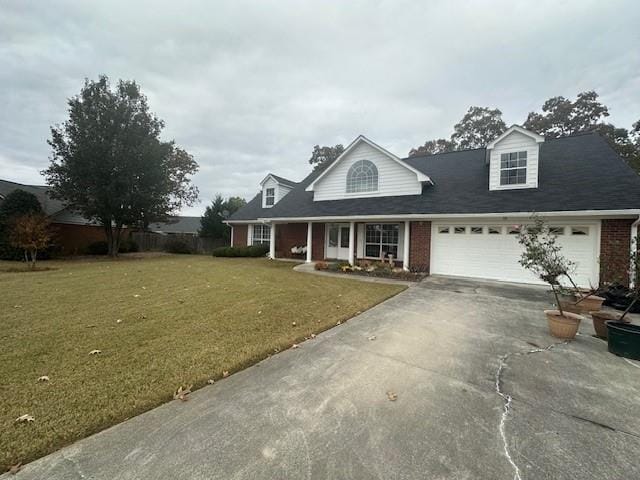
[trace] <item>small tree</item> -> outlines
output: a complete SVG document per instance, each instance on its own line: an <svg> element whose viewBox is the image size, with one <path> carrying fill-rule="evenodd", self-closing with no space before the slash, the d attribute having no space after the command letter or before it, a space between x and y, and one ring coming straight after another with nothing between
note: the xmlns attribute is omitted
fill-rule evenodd
<svg viewBox="0 0 640 480"><path fill-rule="evenodd" d="M51 240L50 223L45 215L38 213L31 213L16 218L13 223L10 235L10 241L13 246L24 250L24 258L31 269L35 269L38 251L44 249L49 245Z"/></svg>
<svg viewBox="0 0 640 480"><path fill-rule="evenodd" d="M12 247L9 237L12 225L16 218L31 213L43 213L42 206L35 195L26 191L20 189L16 189L7 195L0 203L0 259L15 260L20 258L21 252Z"/></svg>
<svg viewBox="0 0 640 480"><path fill-rule="evenodd" d="M569 273L575 268L575 264L561 254L561 247L557 243L557 236L553 234L541 218L533 217L534 224L530 226L522 226L518 235L518 240L524 249L519 262L524 268L532 272L542 280L550 285L554 294L561 316L565 316L555 287L560 287L559 277L566 276L573 283Z"/></svg>

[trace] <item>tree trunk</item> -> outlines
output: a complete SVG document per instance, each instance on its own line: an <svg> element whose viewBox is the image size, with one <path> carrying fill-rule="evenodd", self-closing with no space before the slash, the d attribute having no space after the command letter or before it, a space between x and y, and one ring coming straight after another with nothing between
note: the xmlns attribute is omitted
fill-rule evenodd
<svg viewBox="0 0 640 480"><path fill-rule="evenodd" d="M36 266L37 254L37 249L33 249L30 254L31 256L31 269L34 270L35 270Z"/></svg>
<svg viewBox="0 0 640 480"><path fill-rule="evenodd" d="M121 241L122 225L118 223L113 230L113 247L115 254L114 256L117 256L119 252L120 243Z"/></svg>
<svg viewBox="0 0 640 480"><path fill-rule="evenodd" d="M104 227L107 240L108 250L108 255L112 257L116 257L118 252L118 248L114 248L114 233L112 223L110 219L104 222Z"/></svg>

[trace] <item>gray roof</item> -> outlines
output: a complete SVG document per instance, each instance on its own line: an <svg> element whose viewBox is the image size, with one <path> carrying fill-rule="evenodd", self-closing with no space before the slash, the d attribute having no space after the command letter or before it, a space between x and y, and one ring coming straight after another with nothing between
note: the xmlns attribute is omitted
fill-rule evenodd
<svg viewBox="0 0 640 480"><path fill-rule="evenodd" d="M167 222L154 223L149 225L149 230L154 232L171 233L197 234L201 226L201 217L192 217L181 216L177 217L173 217Z"/></svg>
<svg viewBox="0 0 640 480"><path fill-rule="evenodd" d="M269 218L333 217L359 215L444 214L470 214L493 213L640 209L640 178L600 135L593 132L544 141L540 146L539 161L539 187L531 189L488 191L488 168L485 148L424 156L410 157L403 161L429 176L435 185L425 185L421 195L362 198L313 202L313 193L304 191L320 172L315 170L271 209L262 209L257 197L231 217L230 221Z"/></svg>
<svg viewBox="0 0 640 480"><path fill-rule="evenodd" d="M295 182L287 179L283 177L278 176L274 174L270 173L269 175L271 175L277 182L286 186L293 187L297 186L299 182Z"/></svg>
<svg viewBox="0 0 640 480"><path fill-rule="evenodd" d="M23 190L33 194L37 197L44 211L48 215L52 215L65 209L64 203L58 200L51 198L48 193L49 188L47 186L31 185L20 184L20 183L0 179L0 195L5 197L14 190Z"/></svg>

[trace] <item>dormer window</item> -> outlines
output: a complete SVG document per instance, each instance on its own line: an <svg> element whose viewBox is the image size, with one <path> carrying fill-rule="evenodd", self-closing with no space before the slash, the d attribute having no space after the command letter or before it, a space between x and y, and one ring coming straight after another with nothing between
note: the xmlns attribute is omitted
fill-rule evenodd
<svg viewBox="0 0 640 480"><path fill-rule="evenodd" d="M275 189L273 188L267 188L265 191L265 205L268 206L273 206L275 202Z"/></svg>
<svg viewBox="0 0 640 480"><path fill-rule="evenodd" d="M500 185L510 185L527 184L527 151L520 151L518 152L502 153L500 163Z"/></svg>
<svg viewBox="0 0 640 480"><path fill-rule="evenodd" d="M350 168L347 174L346 189L347 193L373 192L378 191L378 171L375 165L371 161L365 160L358 160Z"/></svg>

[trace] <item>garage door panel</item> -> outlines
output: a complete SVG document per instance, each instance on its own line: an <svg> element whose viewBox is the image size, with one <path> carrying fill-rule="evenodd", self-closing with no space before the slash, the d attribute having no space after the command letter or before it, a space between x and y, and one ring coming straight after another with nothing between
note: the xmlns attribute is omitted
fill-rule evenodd
<svg viewBox="0 0 640 480"><path fill-rule="evenodd" d="M537 277L520 266L519 261L523 249L517 240L517 235L506 233L510 230L507 225L485 224L457 224L435 223L432 232L432 253L431 272L437 274L472 277L523 283L542 283ZM575 279L579 285L586 286L597 283L597 272L595 263L597 248L597 225L581 225L588 228L588 235L572 235L570 226L564 229L565 234L558 237L558 241L567 257L576 263ZM500 227L500 234L488 234L488 227ZM472 233L471 227L482 227L482 233ZM456 227L465 227L465 233L454 233ZM441 233L441 227L448 227L449 233Z"/></svg>

